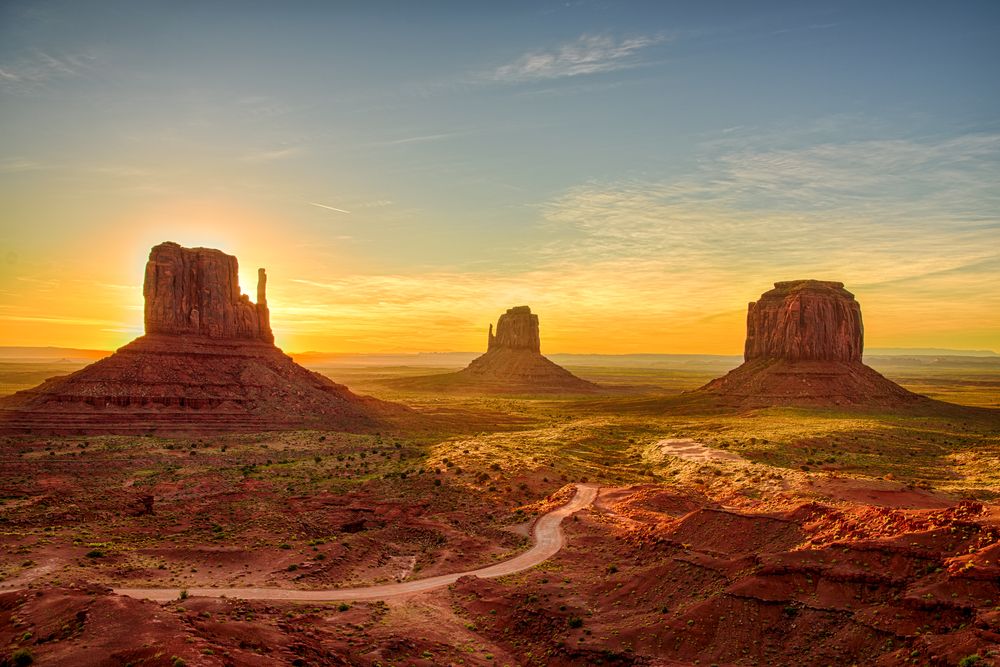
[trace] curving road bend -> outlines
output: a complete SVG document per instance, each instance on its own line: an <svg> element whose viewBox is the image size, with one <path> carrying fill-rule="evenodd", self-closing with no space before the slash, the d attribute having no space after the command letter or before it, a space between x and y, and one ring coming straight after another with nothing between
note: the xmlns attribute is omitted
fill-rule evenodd
<svg viewBox="0 0 1000 667"><path fill-rule="evenodd" d="M564 541L560 523L564 518L590 505L596 497L599 486L587 484L576 484L576 494L567 504L540 517L534 525L533 534L535 542L531 549L517 557L483 568L398 583L356 588L309 590L270 588L186 588L189 596L218 597L263 600L320 601L345 601L383 599L427 591L448 586L463 576L472 575L482 578L494 578L523 571L543 562L554 555L562 548ZM116 594L142 599L165 601L178 599L180 589L148 588L122 588L113 590Z"/></svg>

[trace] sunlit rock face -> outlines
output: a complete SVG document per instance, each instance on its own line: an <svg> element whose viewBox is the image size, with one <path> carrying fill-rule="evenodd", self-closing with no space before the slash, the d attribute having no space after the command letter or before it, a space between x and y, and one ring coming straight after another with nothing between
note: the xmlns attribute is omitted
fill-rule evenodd
<svg viewBox="0 0 1000 667"><path fill-rule="evenodd" d="M747 322L747 334L745 346L745 360L768 359L860 362L863 349L863 329L860 305L841 282L809 280L775 282L775 288L763 294L758 301L749 303Z"/></svg>
<svg viewBox="0 0 1000 667"><path fill-rule="evenodd" d="M167 241L152 248L146 267L143 292L145 300L145 329L147 334L189 334L206 336L215 339L240 339L273 342L266 299L266 276L263 268L258 271L258 303L251 302L248 296L240 293L237 258L214 249L202 248L185 248Z"/></svg>
<svg viewBox="0 0 1000 667"><path fill-rule="evenodd" d="M526 350L540 354L539 320L537 315L532 313L529 306L517 306L509 309L498 318L495 336L491 323L488 340L488 351L493 349Z"/></svg>
<svg viewBox="0 0 1000 667"><path fill-rule="evenodd" d="M928 400L897 385L863 363L863 328L860 305L839 281L797 280L777 283L748 308L744 363L727 374L706 384L696 393L714 395L721 404L742 407L797 406L821 406L894 407Z"/></svg>

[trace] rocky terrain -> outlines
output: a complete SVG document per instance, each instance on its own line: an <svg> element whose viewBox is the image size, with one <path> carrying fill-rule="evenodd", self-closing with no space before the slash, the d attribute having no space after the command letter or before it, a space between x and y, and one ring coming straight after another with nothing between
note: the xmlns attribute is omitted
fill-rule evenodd
<svg viewBox="0 0 1000 667"><path fill-rule="evenodd" d="M502 394L558 394L591 393L601 390L598 386L574 375L541 354L538 316L527 306L509 308L498 320L495 335L493 325L489 327L486 353L476 358L464 369L456 373L406 379L394 383L410 389L460 390Z"/></svg>
<svg viewBox="0 0 1000 667"><path fill-rule="evenodd" d="M725 405L752 407L792 405L817 406L888 406L920 403L927 400L902 388L863 363L863 328L860 305L841 282L798 280L775 283L775 288L765 293L748 307L744 363L729 373L706 384L698 391L716 396Z"/></svg>
<svg viewBox="0 0 1000 667"><path fill-rule="evenodd" d="M118 350L115 354L66 376L52 378L35 388L22 391L0 401L0 433L183 433L233 430L256 431L305 426L337 425L349 430L377 427L381 417L397 410L388 403L356 395L326 377L299 366L274 345L266 297L266 276L263 268L259 272L256 304L239 291L237 259L218 250L182 247L174 243L164 243L152 248L146 268L144 285L146 334Z"/></svg>

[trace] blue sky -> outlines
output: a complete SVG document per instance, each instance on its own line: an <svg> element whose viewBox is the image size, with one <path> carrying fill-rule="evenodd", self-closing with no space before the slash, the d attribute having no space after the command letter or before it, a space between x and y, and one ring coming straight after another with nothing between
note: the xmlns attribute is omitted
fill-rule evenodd
<svg viewBox="0 0 1000 667"><path fill-rule="evenodd" d="M512 304L530 302L542 315L543 343L550 352L732 352L741 348L743 309L775 280L806 277L841 279L863 300L870 344L1000 348L1000 194L1000 94L995 78L1000 56L998 3L638 3L616 2L465 3L5 2L0 9L0 250L0 319L8 332L0 343L120 345L141 329L141 267L147 247L162 240L221 247L238 255L246 268L269 267L279 341L293 349L369 350L478 349L485 324Z"/></svg>

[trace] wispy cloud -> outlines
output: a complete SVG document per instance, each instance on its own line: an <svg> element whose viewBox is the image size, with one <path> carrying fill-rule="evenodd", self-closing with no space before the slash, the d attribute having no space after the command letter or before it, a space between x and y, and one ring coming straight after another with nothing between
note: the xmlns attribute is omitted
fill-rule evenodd
<svg viewBox="0 0 1000 667"><path fill-rule="evenodd" d="M640 55L649 48L667 41L667 35L659 34L618 39L605 35L583 35L572 42L566 43L552 50L529 52L509 63L496 68L487 77L497 82L518 83L579 76L632 68L647 63Z"/></svg>
<svg viewBox="0 0 1000 667"><path fill-rule="evenodd" d="M704 156L699 170L684 180L665 182L637 181L580 185L542 206L557 239L541 250L551 266L591 266L596 273L627 272L631 277L640 276L656 289L640 287L633 297L659 300L655 308L667 313L676 304L703 303L706 308L735 309L777 280L812 277L841 280L865 295L868 307L895 315L894 327L914 326L909 335L982 329L981 312L1000 312L1000 296L988 286L1000 279L1000 195L994 185L1000 178L1000 135L980 134L948 138L890 139L817 144L779 150L762 146Z"/></svg>
<svg viewBox="0 0 1000 667"><path fill-rule="evenodd" d="M54 54L40 50L35 50L11 62L0 63L0 86L9 90L25 90L39 86L54 80L78 76L93 71L97 58L89 54Z"/></svg>
<svg viewBox="0 0 1000 667"><path fill-rule="evenodd" d="M252 163L264 163L288 159L300 155L304 152L303 148L299 146L291 146L282 148L252 152L244 156L244 161Z"/></svg>
<svg viewBox="0 0 1000 667"><path fill-rule="evenodd" d="M372 145L381 146L390 146L412 144L433 142L445 140L474 133L475 129L442 133L419 135L390 140L374 142Z"/></svg>
<svg viewBox="0 0 1000 667"><path fill-rule="evenodd" d="M339 208L316 202L306 202L313 206L337 212L346 214L350 214L352 212L347 210Z"/></svg>
<svg viewBox="0 0 1000 667"><path fill-rule="evenodd" d="M8 158L6 159L0 159L0 173L14 173L40 170L45 168L44 165L38 162L21 158Z"/></svg>
<svg viewBox="0 0 1000 667"><path fill-rule="evenodd" d="M681 179L592 182L571 188L541 206L541 224L518 270L500 270L495 264L463 270L415 270L408 273L302 274L274 286L275 318L284 323L290 349L393 350L481 349L486 325L508 306L526 303L541 315L545 351L673 352L739 352L746 305L777 280L813 277L843 281L860 297L871 344L988 348L1000 323L983 315L1000 311L1000 198L993 185L1000 179L1000 135L974 134L945 138L880 139L834 142L801 134L778 150L765 131L755 138L746 130L735 145L706 144L694 171Z"/></svg>

